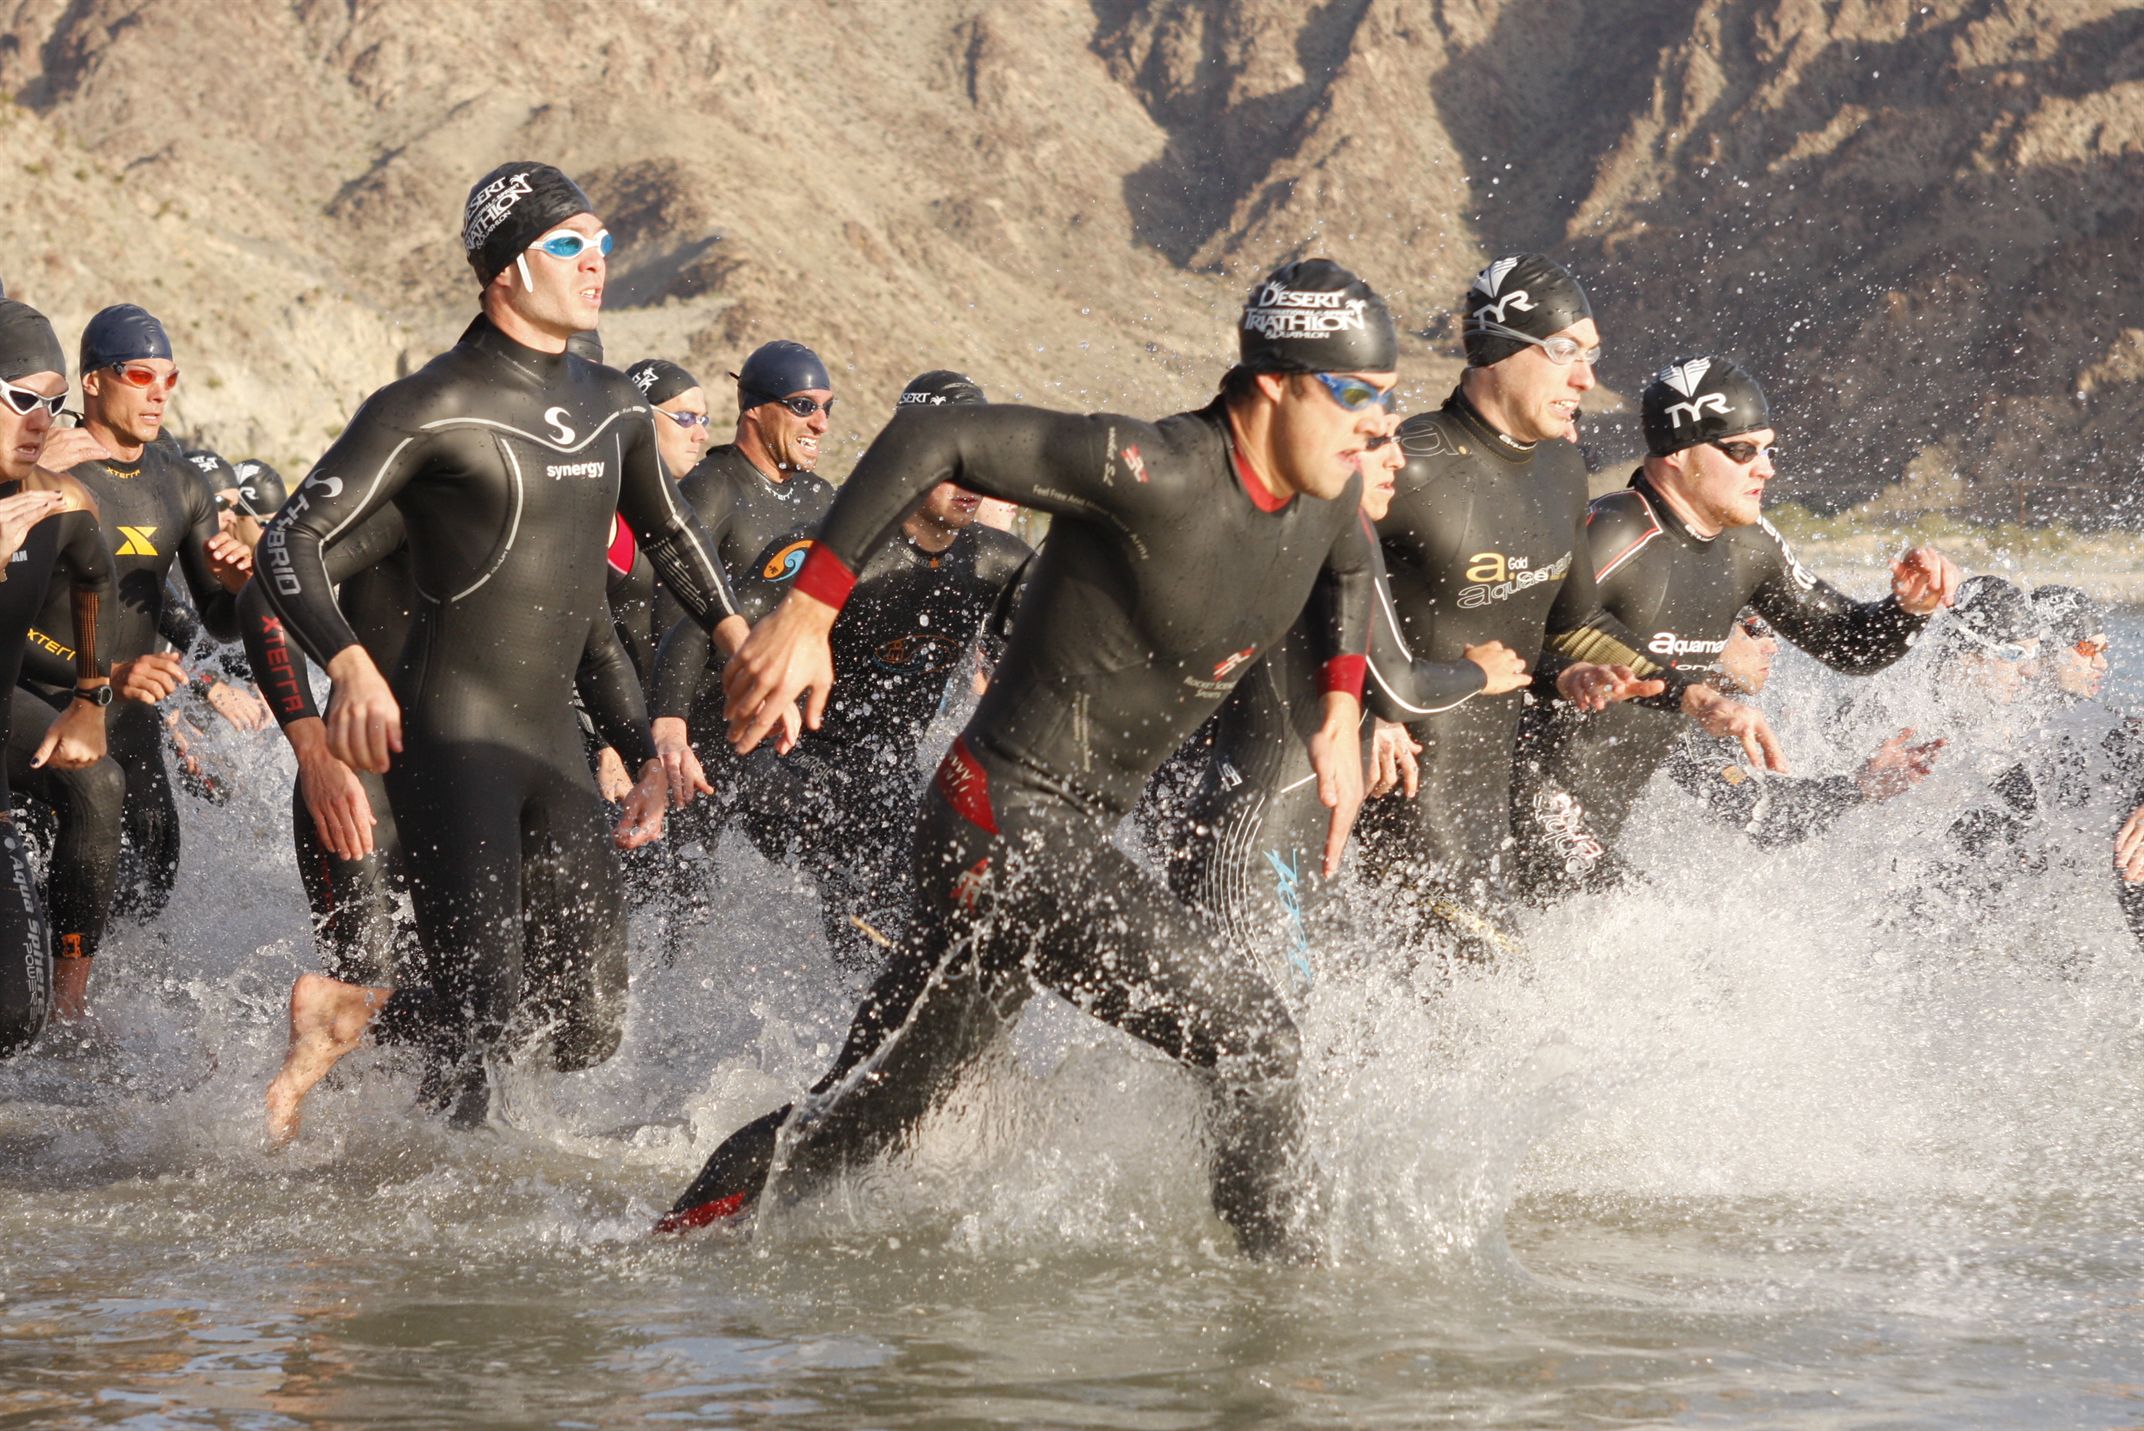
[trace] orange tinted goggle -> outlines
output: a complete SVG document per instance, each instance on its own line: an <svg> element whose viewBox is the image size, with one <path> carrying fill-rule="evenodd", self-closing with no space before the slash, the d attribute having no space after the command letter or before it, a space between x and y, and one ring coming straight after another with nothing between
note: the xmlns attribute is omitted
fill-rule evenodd
<svg viewBox="0 0 2144 1431"><path fill-rule="evenodd" d="M122 364L112 370L122 381L138 389L150 390L159 387L168 392L175 388L179 380L179 371L175 368L168 374L159 375L154 369L138 364Z"/></svg>
<svg viewBox="0 0 2144 1431"><path fill-rule="evenodd" d="M2095 659L2106 651L2110 645L2109 641L2084 638L2075 642L2072 648L2076 654L2087 660Z"/></svg>

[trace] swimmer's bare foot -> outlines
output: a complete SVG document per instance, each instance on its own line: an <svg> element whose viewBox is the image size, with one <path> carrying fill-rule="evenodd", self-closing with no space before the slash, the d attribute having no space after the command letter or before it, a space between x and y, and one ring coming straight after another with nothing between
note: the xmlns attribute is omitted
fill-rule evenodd
<svg viewBox="0 0 2144 1431"><path fill-rule="evenodd" d="M391 994L392 988L347 984L318 973L306 973L294 983L290 1003L290 1043L285 1062L265 1094L269 1139L277 1145L287 1143L297 1136L303 1099L338 1060L354 1049Z"/></svg>
<svg viewBox="0 0 2144 1431"><path fill-rule="evenodd" d="M60 957L53 962L53 1019L60 1024L78 1024L88 1016L87 989L93 960L87 957Z"/></svg>

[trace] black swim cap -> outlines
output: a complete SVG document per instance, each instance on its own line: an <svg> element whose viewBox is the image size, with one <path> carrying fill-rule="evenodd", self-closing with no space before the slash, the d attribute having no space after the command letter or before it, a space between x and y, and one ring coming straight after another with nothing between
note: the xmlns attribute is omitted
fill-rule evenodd
<svg viewBox="0 0 2144 1431"><path fill-rule="evenodd" d="M762 345L748 357L741 371L733 375L739 383L740 411L804 391L832 389L831 377L817 354L802 344L786 340L778 340Z"/></svg>
<svg viewBox="0 0 2144 1431"><path fill-rule="evenodd" d="M1992 575L1979 575L1960 584L1952 608L1954 649L1964 652L2033 640L2042 635L2040 619L2024 593L2008 580Z"/></svg>
<svg viewBox="0 0 2144 1431"><path fill-rule="evenodd" d="M1693 447L1772 426L1766 397L1754 379L1728 358L1698 357L1674 361L1655 374L1641 395L1642 425L1649 453L1658 458Z"/></svg>
<svg viewBox="0 0 2144 1431"><path fill-rule="evenodd" d="M604 345L597 330L581 330L570 334L567 338L564 351L568 354L599 365L604 362Z"/></svg>
<svg viewBox="0 0 2144 1431"><path fill-rule="evenodd" d="M238 483L235 470L230 463L219 454L210 449L184 449L183 457L198 473L212 493L236 487Z"/></svg>
<svg viewBox="0 0 2144 1431"><path fill-rule="evenodd" d="M949 370L935 370L919 375L910 382L897 399L897 409L913 406L984 404L988 400L981 387L965 375Z"/></svg>
<svg viewBox="0 0 2144 1431"><path fill-rule="evenodd" d="M158 319L137 305L123 304L105 308L93 317L83 333L80 344L80 367L83 374L131 362L149 359L171 359L173 355L167 334Z"/></svg>
<svg viewBox="0 0 2144 1431"><path fill-rule="evenodd" d="M2032 592L2030 600L2036 614L2050 636L2065 646L2106 632L2106 609L2079 588L2063 585L2041 586Z"/></svg>
<svg viewBox="0 0 2144 1431"><path fill-rule="evenodd" d="M0 380L14 381L36 373L55 372L65 377L67 369L64 351L50 321L29 305L16 300L0 299Z"/></svg>
<svg viewBox="0 0 2144 1431"><path fill-rule="evenodd" d="M701 385L693 375L679 364L660 358L645 358L625 370L628 378L651 406L659 406L682 393Z"/></svg>
<svg viewBox="0 0 2144 1431"><path fill-rule="evenodd" d="M548 164L520 161L499 165L472 186L464 210L462 239L467 257L481 284L486 286L539 237L565 220L593 210L585 192L560 170Z"/></svg>
<svg viewBox="0 0 2144 1431"><path fill-rule="evenodd" d="M240 513L265 522L272 518L288 497L288 487L284 478L270 465L257 459L245 459L236 464L234 471L238 496L235 506Z"/></svg>
<svg viewBox="0 0 2144 1431"><path fill-rule="evenodd" d="M1532 346L1525 338L1545 339L1593 316L1586 292L1570 272L1544 255L1532 253L1498 258L1475 276L1465 295L1464 344L1469 367L1488 367Z"/></svg>
<svg viewBox="0 0 2144 1431"><path fill-rule="evenodd" d="M1327 258L1310 258L1280 266L1253 288L1246 299L1239 321L1239 365L1252 371L1274 373L1389 372L1397 367L1397 333L1391 314L1382 299L1357 275Z"/></svg>

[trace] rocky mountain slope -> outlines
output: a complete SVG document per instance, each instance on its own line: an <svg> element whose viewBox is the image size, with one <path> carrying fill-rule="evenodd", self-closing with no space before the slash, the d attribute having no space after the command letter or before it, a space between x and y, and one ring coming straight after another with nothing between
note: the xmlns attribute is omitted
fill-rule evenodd
<svg viewBox="0 0 2144 1431"><path fill-rule="evenodd" d="M1795 452L1779 494L1830 507L1884 493L1885 507L2123 521L2144 469L2144 11L2116 0L1158 0L912 0L908 3L487 0L441 7L408 0L0 0L0 188L13 222L0 277L73 329L101 303L133 298L164 314L185 347L180 420L223 448L303 466L366 391L450 341L473 307L455 224L468 181L503 157L546 157L582 177L619 237L603 331L614 361L664 352L715 378L767 337L798 337L827 354L848 399L828 466L844 471L909 373L938 365L966 367L998 396L1154 413L1203 399L1229 354L1228 316L1250 278L1285 254L1325 250L1366 272L1404 314L1410 399L1433 404L1458 366L1449 304L1491 251L1540 246L1565 257L1591 284L1610 349L1590 441L1610 468L1632 456L1621 399L1675 351L1733 351L1765 376Z"/></svg>

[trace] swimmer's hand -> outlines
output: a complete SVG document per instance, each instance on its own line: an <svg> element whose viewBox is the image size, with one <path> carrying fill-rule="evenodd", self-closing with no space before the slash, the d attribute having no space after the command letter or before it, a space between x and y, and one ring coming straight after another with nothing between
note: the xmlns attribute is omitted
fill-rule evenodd
<svg viewBox="0 0 2144 1431"><path fill-rule="evenodd" d="M1919 547L1906 552L1891 568L1893 595L1903 609L1914 615L1927 616L1951 604L1962 577L1960 567L1932 547Z"/></svg>
<svg viewBox="0 0 2144 1431"><path fill-rule="evenodd" d="M397 699L364 647L353 643L330 660L327 669L333 685L326 718L330 752L357 770L386 773L392 755L403 751L402 720Z"/></svg>
<svg viewBox="0 0 2144 1431"><path fill-rule="evenodd" d="M111 673L111 681L116 691L116 698L154 705L160 703L186 681L187 675L177 655L166 652L150 652L131 661L114 662Z"/></svg>
<svg viewBox="0 0 2144 1431"><path fill-rule="evenodd" d="M1480 694L1494 696L1524 689L1531 681L1525 661L1515 652L1499 641L1493 641L1464 647L1461 656L1483 669L1487 680Z"/></svg>
<svg viewBox="0 0 2144 1431"><path fill-rule="evenodd" d="M1419 768L1416 756L1424 749L1411 735L1404 726L1377 718L1374 722L1371 763L1371 777L1366 793L1369 798L1382 797L1403 786L1405 796L1411 800L1417 795L1419 787Z"/></svg>
<svg viewBox="0 0 2144 1431"><path fill-rule="evenodd" d="M1666 688L1664 682L1658 679L1640 680L1629 666L1579 662L1568 666L1557 675L1556 684L1558 693L1584 711L1597 712L1619 702L1662 694Z"/></svg>
<svg viewBox="0 0 2144 1431"><path fill-rule="evenodd" d="M608 804L621 803L630 792L633 782L615 748L605 745L597 756L595 774L599 796Z"/></svg>
<svg viewBox="0 0 2144 1431"><path fill-rule="evenodd" d="M10 563L36 523L63 510L64 500L61 493L47 489L26 490L0 500L0 564Z"/></svg>
<svg viewBox="0 0 2144 1431"><path fill-rule="evenodd" d="M114 455L86 428L51 428L37 462L38 470L55 478L86 462L110 460Z"/></svg>
<svg viewBox="0 0 2144 1431"><path fill-rule="evenodd" d="M2115 864L2124 882L2133 884L2144 883L2144 805L2140 805L2129 816L2120 829L2115 845Z"/></svg>
<svg viewBox="0 0 2144 1431"><path fill-rule="evenodd" d="M656 757L644 763L638 780L626 795L621 816L614 830L613 843L619 850L637 849L660 839L664 832L665 810L669 800L668 784L663 761Z"/></svg>
<svg viewBox="0 0 2144 1431"><path fill-rule="evenodd" d="M1731 738L1739 742L1752 767L1784 775L1788 768L1780 745L1762 712L1756 708L1726 696L1710 686L1699 684L1686 688L1681 707L1700 728L1717 737Z"/></svg>
<svg viewBox="0 0 2144 1431"><path fill-rule="evenodd" d="M228 532L219 532L206 540L205 551L211 575L228 592L235 594L243 589L253 575L253 552Z"/></svg>
<svg viewBox="0 0 2144 1431"><path fill-rule="evenodd" d="M272 715L265 702L248 689L211 677L206 681L204 694L209 705L232 726L241 732L252 733L266 729L272 722Z"/></svg>
<svg viewBox="0 0 2144 1431"><path fill-rule="evenodd" d="M835 607L793 589L776 609L757 624L724 670L725 712L731 742L740 754L752 751L783 719L783 709L808 693L802 723L812 730L819 729L833 679L828 633L838 612Z"/></svg>
<svg viewBox="0 0 2144 1431"><path fill-rule="evenodd" d="M1320 802L1332 812L1321 870L1328 880L1338 873L1345 844L1364 797L1364 776L1359 737L1361 709L1357 698L1344 692L1328 692L1322 699L1322 723L1307 743L1312 768L1316 772Z"/></svg>
<svg viewBox="0 0 2144 1431"><path fill-rule="evenodd" d="M105 710L72 698L51 721L30 763L32 768L79 769L93 764L105 755L107 751Z"/></svg>
<svg viewBox="0 0 2144 1431"><path fill-rule="evenodd" d="M664 768L669 798L674 806L682 808L698 795L712 795L714 791L690 742L687 721L676 717L658 717L652 722L651 729L657 756Z"/></svg>
<svg viewBox="0 0 2144 1431"><path fill-rule="evenodd" d="M297 759L299 792L324 847L341 860L356 861L374 853L373 829L376 823L365 789L352 768L330 752L326 723L316 716L293 721L284 731Z"/></svg>
<svg viewBox="0 0 2144 1431"><path fill-rule="evenodd" d="M1855 782L1863 800L1872 803L1890 799L1905 792L1927 775L1946 741L1939 738L1916 745L1911 743L1915 730L1906 727L1881 745L1856 773Z"/></svg>

